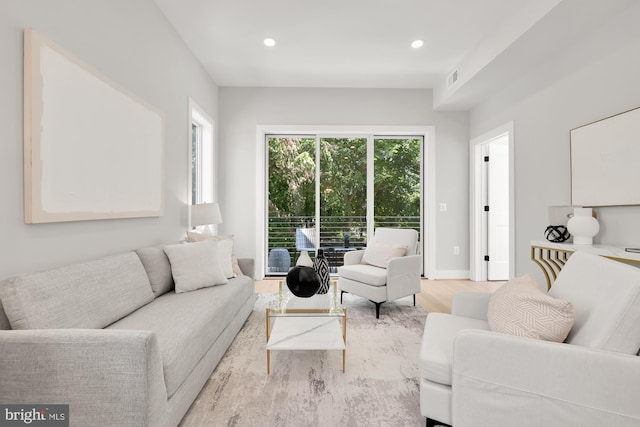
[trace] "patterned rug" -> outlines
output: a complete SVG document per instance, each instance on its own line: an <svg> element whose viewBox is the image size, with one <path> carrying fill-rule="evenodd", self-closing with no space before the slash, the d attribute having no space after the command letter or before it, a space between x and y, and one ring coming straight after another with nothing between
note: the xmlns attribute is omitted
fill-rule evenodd
<svg viewBox="0 0 640 427"><path fill-rule="evenodd" d="M347 338L346 373L342 373L342 351L271 351L271 375L266 373L266 354L265 309L272 294L259 294L252 313L183 420L181 426L285 427L340 426L423 426L426 420L420 415L419 402L418 357L426 313L422 307L413 305L411 296L381 306L380 319L376 319L374 305L365 299L344 293L344 304L347 308Z"/></svg>

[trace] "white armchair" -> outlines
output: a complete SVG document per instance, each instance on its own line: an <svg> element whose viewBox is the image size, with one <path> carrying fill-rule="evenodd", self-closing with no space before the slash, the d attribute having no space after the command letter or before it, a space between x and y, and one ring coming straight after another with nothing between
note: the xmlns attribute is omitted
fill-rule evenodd
<svg viewBox="0 0 640 427"><path fill-rule="evenodd" d="M380 306L383 302L395 300L406 296L413 295L413 302L415 307L415 294L420 292L421 256L417 253L418 241L418 234L416 230L410 229L388 228L377 228L373 239L368 246L389 247L392 252L394 247L405 246L404 256L385 257L383 253L378 253L376 265L366 264L361 263L366 251L362 250L347 252L344 257L344 266L338 267L339 281L339 288L341 292L341 301L343 292L348 292L366 298L375 303L376 311L376 318L379 318Z"/></svg>
<svg viewBox="0 0 640 427"><path fill-rule="evenodd" d="M583 252L575 252L565 265L549 292L550 296L570 301L575 309L575 323L563 344L490 332L486 316L490 294L466 293L455 294L451 314L431 313L427 317L420 356L420 403L422 416L427 417L427 427L445 423L457 427L484 426L516 426L523 427L547 425L570 426L640 426L640 358L637 354L640 347L640 269Z"/></svg>

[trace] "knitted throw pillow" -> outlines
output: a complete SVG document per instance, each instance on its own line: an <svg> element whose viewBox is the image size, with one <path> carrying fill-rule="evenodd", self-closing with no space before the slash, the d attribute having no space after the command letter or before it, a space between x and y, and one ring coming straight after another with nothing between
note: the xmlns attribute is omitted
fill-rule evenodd
<svg viewBox="0 0 640 427"><path fill-rule="evenodd" d="M502 286L490 297L487 316L490 330L512 335L557 342L563 342L569 333L575 321L575 312L571 302L554 298L542 292L533 278L529 274L512 279Z"/></svg>

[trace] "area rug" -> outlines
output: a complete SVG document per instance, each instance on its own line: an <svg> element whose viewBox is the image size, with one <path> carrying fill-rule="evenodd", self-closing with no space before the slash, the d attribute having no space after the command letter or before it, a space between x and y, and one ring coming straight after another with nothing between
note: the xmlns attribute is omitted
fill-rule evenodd
<svg viewBox="0 0 640 427"><path fill-rule="evenodd" d="M266 335L265 312L271 294L259 294L252 313L181 423L182 427L209 426L249 427L262 426L278 427L345 426L424 426L425 419L420 415L419 400L418 358L423 329L427 313L422 307L413 305L411 296L381 306L380 319L376 319L374 305L365 299L344 293L344 304L347 308L347 339L346 372L342 373L342 351L271 351L271 375L266 372Z"/></svg>

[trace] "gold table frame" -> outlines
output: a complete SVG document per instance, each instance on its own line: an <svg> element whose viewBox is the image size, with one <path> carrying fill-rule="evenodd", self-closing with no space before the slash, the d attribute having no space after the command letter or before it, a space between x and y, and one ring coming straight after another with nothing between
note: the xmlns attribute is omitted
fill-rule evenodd
<svg viewBox="0 0 640 427"><path fill-rule="evenodd" d="M341 330L344 347L342 350L342 372L346 373L346 355L347 333L347 311L346 307L337 307L337 281L332 282L333 291L331 307L325 308L286 308L286 302L283 302L283 281L279 282L279 299L277 308L269 307L265 308L266 326L266 341L268 345L271 334L271 317L281 317L285 318L290 317L323 317L341 319L342 321ZM267 374L270 374L271 349L266 348Z"/></svg>
<svg viewBox="0 0 640 427"><path fill-rule="evenodd" d="M573 245L567 245L567 248L550 247L531 243L531 260L539 266L545 275L548 290L550 289L557 276L573 253L578 249ZM596 254L609 259L621 262L635 264L640 264L640 260L616 256Z"/></svg>

